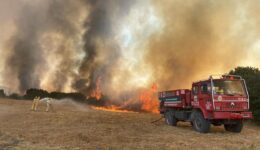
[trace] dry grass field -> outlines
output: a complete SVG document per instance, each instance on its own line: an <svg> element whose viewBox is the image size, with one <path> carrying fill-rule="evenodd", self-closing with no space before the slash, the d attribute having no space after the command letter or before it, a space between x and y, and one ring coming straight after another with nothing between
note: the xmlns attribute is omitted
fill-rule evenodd
<svg viewBox="0 0 260 150"><path fill-rule="evenodd" d="M178 123L178 127L173 127L165 125L163 119L155 123L150 123L161 116L157 114L142 113L124 112L111 112L99 110L95 110L86 105L80 105L71 101L62 101L54 103L54 112L44 112L45 105L41 103L40 108L37 112L30 111L31 101L26 101L8 100L0 99L0 149L23 150L59 150L57 149L72 150L137 150L141 149L148 150L173 150L178 149L183 150L187 149L192 150L199 150L203 149L208 150L223 150L221 149L233 150L260 149L260 128L248 123L246 124L242 133L238 134L231 133L224 131L223 127L212 127L211 132L207 134L201 134L193 131L189 123Z"/></svg>

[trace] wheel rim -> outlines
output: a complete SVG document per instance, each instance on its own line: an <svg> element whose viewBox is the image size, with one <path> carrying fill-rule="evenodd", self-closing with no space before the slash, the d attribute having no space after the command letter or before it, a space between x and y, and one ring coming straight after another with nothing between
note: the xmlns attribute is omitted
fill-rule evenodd
<svg viewBox="0 0 260 150"><path fill-rule="evenodd" d="M201 129L202 126L201 119L197 118L195 121L195 126L196 124L197 129Z"/></svg>
<svg viewBox="0 0 260 150"><path fill-rule="evenodd" d="M167 117L166 120L166 121L169 126L169 121Z"/></svg>
<svg viewBox="0 0 260 150"><path fill-rule="evenodd" d="M168 113L166 116L166 121L168 125L170 124L169 117Z"/></svg>

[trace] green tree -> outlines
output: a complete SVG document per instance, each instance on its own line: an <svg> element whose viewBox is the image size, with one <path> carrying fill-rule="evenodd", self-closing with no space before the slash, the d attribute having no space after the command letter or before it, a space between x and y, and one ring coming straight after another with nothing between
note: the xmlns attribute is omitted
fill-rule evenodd
<svg viewBox="0 0 260 150"><path fill-rule="evenodd" d="M8 98L18 100L22 99L22 98L19 94L15 93L12 93L12 94L8 96Z"/></svg>
<svg viewBox="0 0 260 150"><path fill-rule="evenodd" d="M260 122L260 71L258 68L248 67L238 67L233 70L231 70L229 74L234 75L238 75L242 76L245 80L247 84L249 94L250 98L250 110L253 112L254 118L255 121Z"/></svg>
<svg viewBox="0 0 260 150"><path fill-rule="evenodd" d="M40 96L40 98L49 97L49 93L47 91L40 89L32 89L34 88L30 89L27 90L25 96L24 94L24 99L32 100L33 99L37 96Z"/></svg>
<svg viewBox="0 0 260 150"><path fill-rule="evenodd" d="M6 96L3 89L0 89L0 98L4 98Z"/></svg>

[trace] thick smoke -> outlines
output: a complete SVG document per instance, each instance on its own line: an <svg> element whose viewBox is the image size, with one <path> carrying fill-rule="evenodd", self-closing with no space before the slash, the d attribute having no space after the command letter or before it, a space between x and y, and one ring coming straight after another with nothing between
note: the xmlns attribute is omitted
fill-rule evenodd
<svg viewBox="0 0 260 150"><path fill-rule="evenodd" d="M105 1L99 0L90 0L85 2L89 7L89 14L84 24L86 31L83 38L84 42L84 48L85 56L79 69L80 75L79 79L77 79L74 85L75 89L89 95L91 91L96 88L96 80L101 77L106 82L105 84L110 82L111 78L111 70L115 65L120 57L119 45L115 40L116 32L115 28L121 19L126 15L127 15L131 7L134 3L134 1L122 0L109 0Z"/></svg>
<svg viewBox="0 0 260 150"><path fill-rule="evenodd" d="M78 19L79 12L77 9L79 5L78 3L69 1L35 1L37 2L29 3L23 2L21 7L17 13L16 19L14 21L14 25L16 29L14 34L13 34L6 47L6 52L9 49L8 55L6 61L5 79L8 81L13 80L17 78L18 82L14 86L18 86L17 90L20 92L24 92L27 88L41 88L45 77L50 73L50 68L56 64L54 72L53 71L54 77L49 77L51 81L47 83L54 85L52 89L58 90L62 90L67 81L69 76L71 76L73 68L75 68L75 53L70 48L71 43L76 42L73 40L79 40L76 36L78 32L76 23L78 22L73 19ZM48 86L46 87L51 88L52 86Z"/></svg>
<svg viewBox="0 0 260 150"><path fill-rule="evenodd" d="M211 74L215 74L228 72L232 68L240 64L241 60L246 59L248 53L250 53L250 45L254 42L256 37L252 36L256 31L256 28L252 28L255 20L254 15L251 16L248 6L252 6L257 3L256 1L249 3L242 1L221 1L193 0L184 2L180 0L170 1L164 1L164 3L156 2L158 12L165 22L165 27L160 35L156 35L150 40L149 53L147 56L147 61L150 62L154 72L154 78L160 85L160 89L183 88L190 88L192 81L194 81L206 78Z"/></svg>
<svg viewBox="0 0 260 150"><path fill-rule="evenodd" d="M166 0L162 1L148 0L139 1L121 0L20 0L11 0L4 2L0 2L0 8L9 7L13 9L0 9L0 19L3 23L0 28L11 30L4 33L5 38L0 37L0 54L4 57L0 62L0 83L14 91L23 92L29 88L42 88L51 91L63 91L67 92L78 91L88 96L97 88L111 100L128 100L137 96L139 91L157 84L160 90L175 88L190 88L191 81L202 79L213 73L224 73L242 63L247 61L252 48L255 52L260 46L258 26L260 22L258 18L259 6L259 1L223 1L191 0L187 1L177 0ZM19 3L14 7L13 3Z"/></svg>
<svg viewBox="0 0 260 150"><path fill-rule="evenodd" d="M9 44L11 51L8 57L6 62L6 66L7 70L6 69L7 77L5 78L17 76L19 83L19 90L21 91L31 87L39 87L39 76L35 73L37 68L37 64L41 64L43 60L41 51L40 46L38 42L38 35L41 31L39 27L43 23L36 9L27 8L30 6L25 6L21 11L21 16L17 18L16 24L19 28L17 30L15 35L10 39ZM27 22L28 18L33 19Z"/></svg>
<svg viewBox="0 0 260 150"><path fill-rule="evenodd" d="M48 24L47 25L47 30L43 35L41 43L43 43L45 54L44 56L47 61L48 67L46 75L45 81L43 86L48 88L50 90L65 91L69 91L71 84L77 74L78 68L81 62L81 58L83 54L81 46L83 45L82 39L82 35L84 31L81 26L86 16L84 9L85 8L80 1L62 0L57 0L55 1L50 1L46 16Z"/></svg>

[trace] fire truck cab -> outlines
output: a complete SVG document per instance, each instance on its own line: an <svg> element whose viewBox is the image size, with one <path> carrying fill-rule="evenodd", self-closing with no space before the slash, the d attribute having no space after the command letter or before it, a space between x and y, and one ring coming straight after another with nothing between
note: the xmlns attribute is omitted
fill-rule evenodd
<svg viewBox="0 0 260 150"><path fill-rule="evenodd" d="M224 125L225 130L232 132L241 132L243 125L243 121L248 119L252 119L252 114L249 110L249 97L245 81L242 77L238 76L230 75L223 75L219 76L210 76L208 79L192 83L192 90L184 89L176 90L159 92L160 106L160 113L164 115L167 124L171 125L176 126L178 121L189 121L192 125L195 130L202 133L207 133L210 129L210 125L212 124L216 126Z"/></svg>

